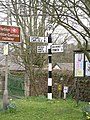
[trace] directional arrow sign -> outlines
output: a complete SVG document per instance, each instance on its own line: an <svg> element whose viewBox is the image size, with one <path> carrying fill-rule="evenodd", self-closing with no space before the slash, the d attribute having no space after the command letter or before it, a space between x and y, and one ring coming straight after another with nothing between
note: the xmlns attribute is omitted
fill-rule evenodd
<svg viewBox="0 0 90 120"><path fill-rule="evenodd" d="M47 46L37 46L37 53L47 53Z"/></svg>
<svg viewBox="0 0 90 120"><path fill-rule="evenodd" d="M38 42L47 43L48 41L48 37L42 37L34 36L30 36L30 42Z"/></svg>
<svg viewBox="0 0 90 120"><path fill-rule="evenodd" d="M63 49L63 45L52 45L52 53L63 52L64 50Z"/></svg>
<svg viewBox="0 0 90 120"><path fill-rule="evenodd" d="M52 53L63 52L64 50L63 49L63 45L52 45L51 47ZM37 53L47 53L48 49L47 50L48 46L37 46Z"/></svg>

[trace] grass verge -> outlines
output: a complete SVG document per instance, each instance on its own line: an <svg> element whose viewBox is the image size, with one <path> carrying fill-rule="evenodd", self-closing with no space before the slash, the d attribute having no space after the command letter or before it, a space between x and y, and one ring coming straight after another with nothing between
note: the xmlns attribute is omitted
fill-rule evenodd
<svg viewBox="0 0 90 120"><path fill-rule="evenodd" d="M57 99L49 100L43 96L38 96L40 97L31 97L23 99L16 99L14 100L17 107L16 111L12 112L6 111L7 112L1 111L0 112L0 120L83 120L82 111L83 104L84 105L88 103L80 102L78 108L75 101L71 99L67 99L66 101L61 99Z"/></svg>

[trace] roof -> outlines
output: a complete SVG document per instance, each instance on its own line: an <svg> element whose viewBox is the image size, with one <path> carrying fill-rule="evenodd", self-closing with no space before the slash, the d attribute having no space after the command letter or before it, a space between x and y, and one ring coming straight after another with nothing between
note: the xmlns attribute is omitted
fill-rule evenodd
<svg viewBox="0 0 90 120"><path fill-rule="evenodd" d="M56 68L57 70L57 65L59 69L60 68L62 70L71 70L72 72L73 68L73 63L56 63L53 68L54 70Z"/></svg>
<svg viewBox="0 0 90 120"><path fill-rule="evenodd" d="M61 68L59 64L55 64L52 68L54 70L61 70Z"/></svg>
<svg viewBox="0 0 90 120"><path fill-rule="evenodd" d="M9 70L16 71L20 70L18 71L22 70L24 70L26 69L22 66L18 64L11 61L10 56L8 56L8 66ZM2 54L0 54L0 67L1 71L5 71L5 56Z"/></svg>
<svg viewBox="0 0 90 120"><path fill-rule="evenodd" d="M8 61L8 69L11 71L24 71L26 69L24 67L18 64L14 63L9 63ZM5 71L5 65L1 65L0 63L0 67L1 71Z"/></svg>

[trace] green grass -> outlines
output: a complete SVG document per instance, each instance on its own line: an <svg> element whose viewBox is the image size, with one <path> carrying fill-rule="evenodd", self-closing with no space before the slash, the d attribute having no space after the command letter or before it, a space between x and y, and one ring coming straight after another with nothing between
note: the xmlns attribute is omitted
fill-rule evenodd
<svg viewBox="0 0 90 120"><path fill-rule="evenodd" d="M83 120L82 113L82 106L86 104L87 103L81 102L80 102L78 107L76 106L76 102L74 100L68 99L65 101L61 99L54 100L56 99L51 100L47 100L45 97L41 96L39 97L34 97L23 99L16 99L15 101L17 108L17 110L16 111L12 113L8 112L0 111L0 120Z"/></svg>

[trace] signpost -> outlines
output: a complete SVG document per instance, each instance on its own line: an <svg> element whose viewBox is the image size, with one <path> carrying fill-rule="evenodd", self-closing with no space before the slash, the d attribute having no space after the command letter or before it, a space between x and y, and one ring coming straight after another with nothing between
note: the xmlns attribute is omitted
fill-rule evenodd
<svg viewBox="0 0 90 120"><path fill-rule="evenodd" d="M47 53L47 46L37 46L37 53Z"/></svg>
<svg viewBox="0 0 90 120"><path fill-rule="evenodd" d="M1 25L0 26L0 42L20 42L20 27L11 26Z"/></svg>
<svg viewBox="0 0 90 120"><path fill-rule="evenodd" d="M44 43L48 43L48 46L37 46L37 53L48 53L48 99L52 99L52 53L63 52L64 50L63 49L63 45L52 45L52 38L50 33L48 37L43 37L31 36L30 38L30 42L36 42L34 43L39 42L43 43L42 42Z"/></svg>
<svg viewBox="0 0 90 120"><path fill-rule="evenodd" d="M5 87L3 95L3 109L6 110L7 110L8 100L8 88L7 90L8 82L8 45L7 42L4 46L4 54L6 58L5 59Z"/></svg>
<svg viewBox="0 0 90 120"><path fill-rule="evenodd" d="M7 87L8 83L8 44L9 42L16 43L20 42L20 27L11 26L1 25L0 26L0 42L4 42L5 43L4 48L4 54L6 58L5 61L5 87L3 95L3 109L6 110L7 109L8 101L8 91Z"/></svg>
<svg viewBox="0 0 90 120"><path fill-rule="evenodd" d="M63 46L64 45L51 45L51 49L52 53L64 52L62 51L64 51ZM46 46L37 46L37 53L48 53L48 47Z"/></svg>
<svg viewBox="0 0 90 120"><path fill-rule="evenodd" d="M64 94L64 101L66 98L66 93L68 93L68 87L66 86L65 85L63 90Z"/></svg>
<svg viewBox="0 0 90 120"><path fill-rule="evenodd" d="M4 47L4 53L2 54L7 55L8 55L8 44L5 44Z"/></svg>
<svg viewBox="0 0 90 120"><path fill-rule="evenodd" d="M64 45L52 45L52 53L54 53L63 52L64 51L63 46Z"/></svg>
<svg viewBox="0 0 90 120"><path fill-rule="evenodd" d="M51 49L52 43L52 39L51 34L49 34L48 39L48 99L50 99L51 101L52 97L52 53Z"/></svg>
<svg viewBox="0 0 90 120"><path fill-rule="evenodd" d="M47 43L48 41L48 37L42 37L34 36L30 36L30 42L38 42Z"/></svg>

